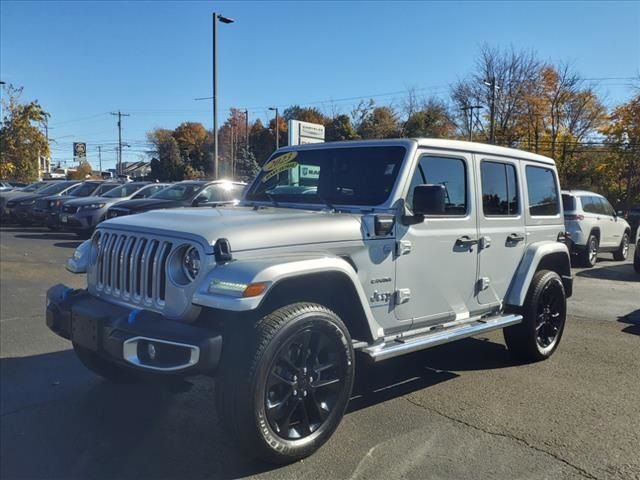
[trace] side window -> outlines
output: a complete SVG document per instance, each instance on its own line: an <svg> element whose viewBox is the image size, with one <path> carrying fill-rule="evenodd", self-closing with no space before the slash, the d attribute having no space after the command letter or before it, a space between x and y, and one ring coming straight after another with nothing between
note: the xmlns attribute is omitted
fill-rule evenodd
<svg viewBox="0 0 640 480"><path fill-rule="evenodd" d="M582 206L582 210L586 213L597 213L595 205L593 201L595 197L585 196L581 196L580 198Z"/></svg>
<svg viewBox="0 0 640 480"><path fill-rule="evenodd" d="M519 206L515 166L511 164L489 161L482 161L481 166L482 199L483 205L483 211L486 216L512 216L519 214Z"/></svg>
<svg viewBox="0 0 640 480"><path fill-rule="evenodd" d="M559 198L555 176L553 170L548 168L533 166L530 165L526 167L526 176L529 206L529 211L532 216L553 216L559 213L560 209L559 202Z"/></svg>
<svg viewBox="0 0 640 480"><path fill-rule="evenodd" d="M603 208L603 213L606 215L611 216L615 216L615 211L607 199L601 198L600 198Z"/></svg>
<svg viewBox="0 0 640 480"><path fill-rule="evenodd" d="M468 209L467 190L467 182L466 165L464 160L457 158L427 156L423 156L420 160L417 171L416 171L412 180L408 197L412 197L415 186L419 184L435 184L444 185L445 189L445 215L454 216L465 215Z"/></svg>

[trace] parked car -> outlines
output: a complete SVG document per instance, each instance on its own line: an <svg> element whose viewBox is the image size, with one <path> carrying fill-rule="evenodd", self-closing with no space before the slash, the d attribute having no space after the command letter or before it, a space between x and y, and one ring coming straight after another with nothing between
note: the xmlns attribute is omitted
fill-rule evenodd
<svg viewBox="0 0 640 480"><path fill-rule="evenodd" d="M577 190L567 190L562 192L562 196L565 215L565 224L571 251L577 255L580 264L585 267L595 266L599 252L612 252L615 260L624 261L628 255L631 230L626 220L618 215L605 197L593 192Z"/></svg>
<svg viewBox="0 0 640 480"><path fill-rule="evenodd" d="M640 204L631 207L626 213L625 218L628 222L631 228L631 238L634 238L637 231L640 226Z"/></svg>
<svg viewBox="0 0 640 480"><path fill-rule="evenodd" d="M51 330L71 342L77 357L87 368L112 381L137 381L141 376L171 379L200 374L217 375L215 392L218 417L248 454L273 463L289 463L310 455L329 439L342 419L351 395L356 362L363 358L376 362L501 328L511 353L530 362L547 359L556 351L562 338L572 279L555 161L532 153L483 144L433 139L403 139L299 145L277 150L265 164L237 207L161 209L99 223L92 239L82 243L66 265L74 273L86 273L87 288L73 290L58 284L47 292L46 321ZM162 192L163 198L184 190L184 182Z"/></svg>
<svg viewBox="0 0 640 480"><path fill-rule="evenodd" d="M637 273L640 273L640 228L638 228L636 234L635 248L634 259L634 268Z"/></svg>
<svg viewBox="0 0 640 480"><path fill-rule="evenodd" d="M11 191L20 188L26 187L27 185L26 183L10 181L0 181L0 192Z"/></svg>
<svg viewBox="0 0 640 480"><path fill-rule="evenodd" d="M100 189L105 183L101 181L96 181L90 180L77 183L71 188L59 194L40 198L36 201L31 214L33 223L46 226L52 230L59 230L59 211L64 202L68 200L89 196Z"/></svg>
<svg viewBox="0 0 640 480"><path fill-rule="evenodd" d="M99 196L90 196L85 198L73 199L65 202L60 219L61 225L64 230L76 232L79 236L87 236L92 232L96 225L105 219L109 207L120 202L130 199L144 199L166 188L168 184L153 183L145 182L133 182L120 185Z"/></svg>
<svg viewBox="0 0 640 480"><path fill-rule="evenodd" d="M22 196L17 199L12 200L7 203L7 209L10 220L23 224L29 224L33 223L35 219L33 213L37 201L42 198L52 196L63 195L79 183L79 181L59 181L53 182L41 189L36 192L26 196Z"/></svg>
<svg viewBox="0 0 640 480"><path fill-rule="evenodd" d="M39 192L44 189L58 184L60 182L52 181L40 181L29 185L23 188L0 193L0 218L3 222L10 221L8 222L15 221L15 218L12 212L21 200Z"/></svg>
<svg viewBox="0 0 640 480"><path fill-rule="evenodd" d="M72 195L58 199L54 205L50 207L51 209L48 219L47 226L53 230L58 230L62 227L61 218L62 210L66 202L80 197L95 196L101 195L122 184L115 182L107 182L100 180L92 180L83 182L83 186L74 191Z"/></svg>
<svg viewBox="0 0 640 480"><path fill-rule="evenodd" d="M178 182L146 199L132 200L121 202L108 209L107 218L113 218L158 209L198 206L213 206L237 203L241 197L245 184L241 182L235 182L223 180L215 181L190 181Z"/></svg>

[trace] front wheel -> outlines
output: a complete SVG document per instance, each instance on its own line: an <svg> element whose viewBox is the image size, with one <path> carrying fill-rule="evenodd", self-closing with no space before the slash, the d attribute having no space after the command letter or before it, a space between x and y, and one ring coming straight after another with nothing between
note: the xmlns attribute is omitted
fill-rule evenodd
<svg viewBox="0 0 640 480"><path fill-rule="evenodd" d="M613 254L614 260L621 261L626 260L628 255L629 249L629 235L626 231L622 238L619 248Z"/></svg>
<svg viewBox="0 0 640 480"><path fill-rule="evenodd" d="M225 347L216 388L217 409L219 417L241 446L251 455L274 464L286 464L311 455L329 439L342 419L351 393L354 375L354 355L349 331L336 314L320 305L307 303L298 303L281 308L259 320L253 329L252 339L248 345L247 334L231 333L225 340Z"/></svg>
<svg viewBox="0 0 640 480"><path fill-rule="evenodd" d="M549 358L557 348L563 333L566 317L566 297L564 287L560 276L555 272L547 270L541 270L535 274L531 284L524 304L520 311L523 316L522 323L503 329L504 337L509 349L515 356L528 361L537 361Z"/></svg>

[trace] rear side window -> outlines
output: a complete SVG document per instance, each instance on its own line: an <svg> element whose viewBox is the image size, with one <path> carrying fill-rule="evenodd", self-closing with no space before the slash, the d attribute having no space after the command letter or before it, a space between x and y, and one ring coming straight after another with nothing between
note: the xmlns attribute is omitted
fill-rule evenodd
<svg viewBox="0 0 640 480"><path fill-rule="evenodd" d="M555 176L553 170L548 168L533 166L530 165L526 167L526 175L529 205L529 211L532 216L553 216L559 214L559 198Z"/></svg>
<svg viewBox="0 0 640 480"><path fill-rule="evenodd" d="M486 216L508 216L517 215L519 211L517 186L516 179L516 173L514 165L505 163L486 161L482 161L481 166L482 195L483 211Z"/></svg>
<svg viewBox="0 0 640 480"><path fill-rule="evenodd" d="M571 195L565 194L562 195L563 209L565 211L574 211L576 208L576 204L575 197Z"/></svg>
<svg viewBox="0 0 640 480"><path fill-rule="evenodd" d="M598 214L604 213L603 207L601 203L599 198L594 196L582 196L581 198L582 208L585 213L589 213Z"/></svg>

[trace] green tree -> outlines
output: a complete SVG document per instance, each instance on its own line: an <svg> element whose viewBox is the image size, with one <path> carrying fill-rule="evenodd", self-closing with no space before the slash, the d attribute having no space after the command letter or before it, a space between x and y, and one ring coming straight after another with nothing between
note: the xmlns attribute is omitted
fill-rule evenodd
<svg viewBox="0 0 640 480"><path fill-rule="evenodd" d="M155 129L147 135L149 140L155 147L154 153L156 153L158 158L157 179L163 181L176 181L184 179L184 173L185 165L181 157L179 148L171 130L163 129Z"/></svg>
<svg viewBox="0 0 640 480"><path fill-rule="evenodd" d="M398 119L396 114L391 107L375 107L363 120L358 130L358 134L364 139L375 139L394 138L399 136L399 129Z"/></svg>
<svg viewBox="0 0 640 480"><path fill-rule="evenodd" d="M335 141L354 140L358 138L358 134L352 125L349 116L345 114L340 114L328 120L325 124L325 141Z"/></svg>
<svg viewBox="0 0 640 480"><path fill-rule="evenodd" d="M256 176L260 169L253 152L245 146L241 150L236 163L236 178L242 181L248 182Z"/></svg>
<svg viewBox="0 0 640 480"><path fill-rule="evenodd" d="M426 102L422 109L411 114L406 121L404 128L404 136L408 137L453 138L456 131L456 124L452 121L445 104L436 100L431 100Z"/></svg>
<svg viewBox="0 0 640 480"><path fill-rule="evenodd" d="M49 115L37 101L21 104L20 99L23 89L9 85L6 89L8 99L3 102L3 109L6 113L0 129L0 172L14 179L26 181L32 181L39 176L41 158L47 158L50 154L49 145L45 136L39 128L40 124L47 121Z"/></svg>
<svg viewBox="0 0 640 480"><path fill-rule="evenodd" d="M285 109L282 115L284 121L295 120L319 124L324 124L327 120L324 114L318 109L314 107L300 107L298 104Z"/></svg>

